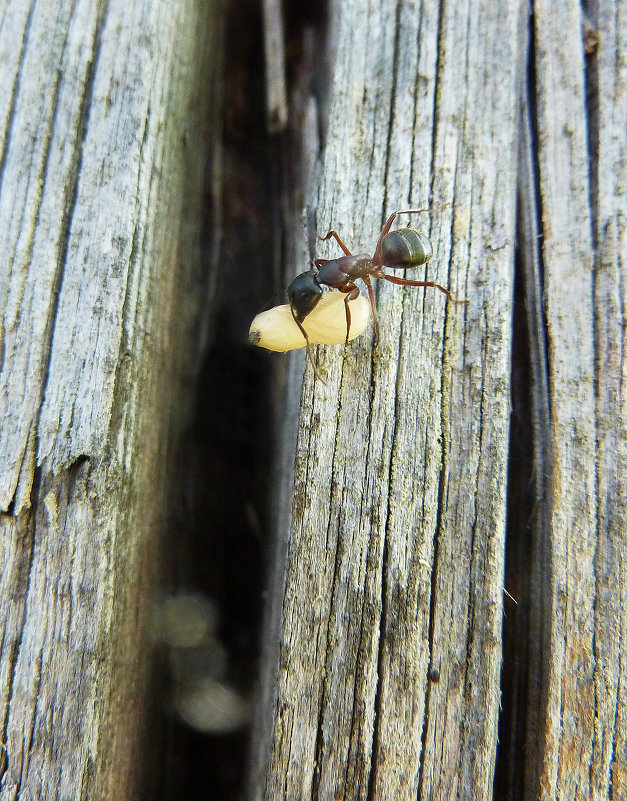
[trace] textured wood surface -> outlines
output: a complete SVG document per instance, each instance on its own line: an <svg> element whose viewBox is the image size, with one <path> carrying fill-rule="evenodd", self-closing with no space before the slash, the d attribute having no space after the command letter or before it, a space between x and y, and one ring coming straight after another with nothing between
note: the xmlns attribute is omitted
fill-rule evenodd
<svg viewBox="0 0 627 801"><path fill-rule="evenodd" d="M497 736L509 398L511 315L515 229L518 88L521 78L521 8L460 6L441 12L426 5L384 3L367 11L361 3L343 3L335 8L331 33L331 83L315 226L320 233L335 227L355 252L372 251L382 222L394 209L448 203L435 215L410 222L430 234L436 252L426 274L471 301L468 306L448 305L442 293L380 285L377 293L383 338L374 352L371 337L363 337L345 354L341 348L317 349L318 368L328 373L324 384L306 370L295 469L295 489L287 561L269 763L265 781L257 786L257 798L411 798L490 797ZM326 258L334 250L319 248L315 254ZM431 670L439 671L438 682L428 681Z"/></svg>
<svg viewBox="0 0 627 801"><path fill-rule="evenodd" d="M627 724L624 699L627 686L625 632L627 585L625 558L627 553L627 398L625 392L626 208L627 165L624 132L626 128L625 10L617 3L599 3L589 24L597 31L598 43L589 55L571 43L580 40L582 21L576 4L536 2L534 23L538 186L545 309L549 405L544 411L551 437L537 448L548 455L544 502L549 523L539 540L541 559L549 569L542 579L550 583L549 608L543 609L544 675L541 700L532 688L530 704L539 699L542 761L534 782L528 782L526 798L621 798L627 782ZM530 729L528 739L531 743L538 734Z"/></svg>
<svg viewBox="0 0 627 801"><path fill-rule="evenodd" d="M627 786L626 653L627 426L625 348L626 19L618 0L586 4L587 19L576 2L501 3L339 0L329 5L325 36L310 26L294 49L294 26L283 40L279 3L263 5L268 68L266 125L284 131L286 73L291 83L289 128L274 148L304 185L282 198L288 228L276 249L297 272L338 249L314 237L334 227L355 252L371 251L387 214L409 206L441 207L431 216L401 220L430 234L435 258L411 277L435 279L470 303L455 307L440 292L376 283L382 336L377 349L368 333L348 347L316 348L317 375L299 354L290 363L276 480L275 545L249 797L256 799L617 799ZM149 610L174 442L187 419L198 341L205 337L203 256L218 251L208 232L219 225L220 148L222 28L220 3L53 2L4 4L0 13L0 237L0 800L43 798L130 798L149 793L143 775L154 741L145 728ZM510 409L526 405L529 465L510 460ZM207 142L215 157L209 187L215 219L198 222L207 172ZM532 500L518 521L510 497L522 482ZM234 206L245 239L253 201L244 196ZM519 605L503 619L505 575ZM514 288L527 330L514 336ZM514 659L517 671L515 693L501 677ZM228 103L247 104L243 79ZM256 260L271 249L250 242ZM235 70L251 69L232 51Z"/></svg>
<svg viewBox="0 0 627 801"><path fill-rule="evenodd" d="M187 355L203 294L198 207L204 187L210 102L217 108L207 54L218 68L217 19L201 3L67 2L7 3L0 14L1 193L0 328L2 367L0 382L0 698L2 740L7 752L0 783L0 799L135 798L151 743L143 738L147 682L148 616L168 465L168 437L183 425L189 400L179 390L195 367Z"/></svg>
<svg viewBox="0 0 627 801"><path fill-rule="evenodd" d="M575 3L441 3L333 3L325 52L318 42L318 62L328 61L328 84L302 117L305 129L320 122L320 143L305 135L305 204L315 211L315 231L338 230L353 252L371 252L386 215L398 208L447 205L419 224L432 238L435 255L425 274L471 302L465 307L448 304L439 292L378 284L378 308L383 333L377 349L366 335L344 349L316 348L317 374L305 367L290 519L278 516L283 565L275 568L268 632L280 642L267 644L250 795L259 799L375 799L608 798L620 796L625 770L625 501L627 436L625 406L625 113L624 14L616 3L601 4L587 21ZM518 632L519 684L499 733L505 541L527 531L516 545L527 561L527 571L515 573L522 625ZM531 383L524 391L532 465L527 473L508 461L512 376L528 363ZM522 363L511 365L514 280L517 268L528 318ZM525 521L506 520L508 470L513 484L525 474L533 497ZM507 744L497 782L493 785L499 739ZM315 256L328 258L338 250L316 243Z"/></svg>

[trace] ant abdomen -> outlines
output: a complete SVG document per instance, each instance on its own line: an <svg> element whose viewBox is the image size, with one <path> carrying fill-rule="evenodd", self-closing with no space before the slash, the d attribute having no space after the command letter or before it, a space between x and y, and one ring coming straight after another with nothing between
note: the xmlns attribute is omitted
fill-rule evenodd
<svg viewBox="0 0 627 801"><path fill-rule="evenodd" d="M408 228L400 228L386 234L381 241L381 264L393 268L406 269L413 266L420 266L429 261L433 252L430 240L423 234L418 231Z"/></svg>

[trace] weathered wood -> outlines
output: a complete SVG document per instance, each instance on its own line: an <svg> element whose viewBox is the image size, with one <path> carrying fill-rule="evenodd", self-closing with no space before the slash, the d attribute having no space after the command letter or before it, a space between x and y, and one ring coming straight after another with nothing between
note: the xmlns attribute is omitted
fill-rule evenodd
<svg viewBox="0 0 627 801"><path fill-rule="evenodd" d="M317 348L316 363L325 383L307 366L303 385L290 522L283 475L277 533L279 563L274 568L250 795L257 799L495 798L493 780L500 699L502 599L510 403L510 354L515 266L522 270L528 325L532 472L510 465L511 476L534 476L527 572L517 576L526 621L515 649L520 679L509 706L507 798L618 798L626 781L625 673L627 422L625 403L625 106L624 23L618 3L596 4L584 22L579 4L536 2L530 18L528 4L427 4L384 2L375 7L354 1L331 5L327 53L318 48L318 64L329 63L330 85L319 106L302 117L310 127L323 119L319 161L305 148L305 203L317 211L316 231L338 230L354 252L371 251L382 222L394 209L449 203L420 224L433 240L435 256L426 274L471 301L467 307L448 306L438 292L378 286L382 338L376 350L365 336L348 348ZM335 247L315 243L315 256L335 254ZM513 520L511 536L527 530Z"/></svg>
<svg viewBox="0 0 627 801"><path fill-rule="evenodd" d="M263 5L265 57L266 65L266 100L268 123L268 129L270 133L277 133L283 130L287 123L288 114L284 56L285 40L283 29L283 21L280 0L264 0Z"/></svg>
<svg viewBox="0 0 627 801"><path fill-rule="evenodd" d="M1 779L0 798L136 798L150 744L142 738L147 684L148 621L172 439L186 422L189 398L181 389L195 369L204 280L201 259L201 218L212 107L219 111L215 79L220 63L220 5L192 2L60 2L43 4L5 3L0 31L1 180L0 338L1 342L0 429L0 710L9 766Z"/></svg>
<svg viewBox="0 0 627 801"><path fill-rule="evenodd" d="M624 630L627 599L624 562L627 551L627 420L624 349L626 295L625 198L627 163L625 156L625 25L616 2L599 5L592 22L598 32L598 45L586 58L579 5L536 2L534 23L538 164L548 369L550 441L539 444L550 456L545 505L549 519L548 538L538 550L550 589L550 607L541 609L537 595L532 602L542 612L544 679L539 700L532 690L530 701L540 700L541 750L532 749L540 761L525 789L527 798L611 798L624 793L627 765L626 725L623 700L627 678ZM529 728L528 742L537 741L538 734Z"/></svg>
<svg viewBox="0 0 627 801"><path fill-rule="evenodd" d="M340 3L332 11L331 85L316 225L320 233L335 227L355 252L371 251L384 218L394 209L448 203L438 214L413 222L430 232L436 254L426 273L471 303L466 307L447 304L441 293L380 285L377 293L383 335L376 351L366 336L345 355L341 348L317 349L318 368L329 373L325 384L306 371L295 472L295 491L287 559L268 765L255 788L257 798L451 798L489 798L496 752L509 394L511 312L515 226L515 182L521 6L489 8L469 4L438 10L429 5ZM439 670L440 682L429 684L429 670ZM316 256L335 252L319 247Z"/></svg>

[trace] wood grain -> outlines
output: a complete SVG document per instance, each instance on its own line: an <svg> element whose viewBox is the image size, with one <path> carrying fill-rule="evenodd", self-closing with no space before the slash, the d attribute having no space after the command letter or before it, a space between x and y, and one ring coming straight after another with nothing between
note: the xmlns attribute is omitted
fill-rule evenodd
<svg viewBox="0 0 627 801"><path fill-rule="evenodd" d="M365 13L361 3L342 3L334 12L330 95L316 224L319 233L335 227L356 253L372 250L384 218L394 209L448 203L440 212L412 223L429 232L436 252L427 277L449 286L468 306L447 304L441 293L380 285L377 296L383 336L377 350L365 336L345 354L339 349L318 349L317 366L328 375L324 384L306 370L295 468L294 495L283 599L269 763L264 784L255 787L257 798L451 798L490 798L496 748L503 574L515 203L515 184L521 15L518 7L490 11L468 5L439 13L427 5L383 3ZM438 669L440 682L429 684L429 670Z"/></svg>
<svg viewBox="0 0 627 801"><path fill-rule="evenodd" d="M626 125L625 7L614 0L577 4L571 0L506 3L341 0L330 3L323 30L309 21L294 49L295 11L286 27L274 0L264 4L268 71L265 124L275 131L285 229L265 251L287 275L338 252L314 237L334 227L354 252L372 252L382 223L397 208L430 206L435 213L399 221L425 230L434 245L433 261L410 277L438 281L469 304L453 305L439 292L376 282L381 341L367 333L349 346L315 348L316 372L298 355L289 363L287 397L276 405L282 447L274 467L273 549L249 792L252 799L617 799L627 786L626 654L627 412L625 397ZM205 268L226 260L220 250L223 99L223 4L60 0L56 3L6 3L0 27L0 503L0 801L37 798L132 798L150 794L145 778L154 741L145 730L151 602L174 454L189 414L216 273ZM509 458L512 403L528 422L528 465ZM247 182L232 207L244 222L263 179ZM515 621L503 619L505 567L517 581ZM531 500L521 520L513 519L512 486L522 480ZM246 65L242 57L231 103L246 104ZM512 693L501 675L514 659L517 675ZM524 334L514 324L514 298L523 309ZM214 219L200 217L208 187Z"/></svg>
<svg viewBox="0 0 627 801"><path fill-rule="evenodd" d="M550 632L543 728L543 760L538 787L549 798L609 798L623 786L626 760L624 716L620 713L621 686L625 687L624 650L626 524L625 481L627 430L625 411L624 319L625 219L624 190L626 169L624 139L625 93L618 76L626 74L621 59L625 29L618 6L608 4L596 14L600 45L587 59L584 48L567 44L581 37L581 18L577 6L536 3L534 28L539 181L550 410L551 485L549 498L551 606L544 630ZM531 785L528 798L537 797Z"/></svg>
<svg viewBox="0 0 627 801"><path fill-rule="evenodd" d="M9 767L1 778L0 798L135 798L150 749L143 735L150 647L148 623L160 533L170 437L184 425L190 400L180 388L195 368L189 345L201 320L202 277L199 206L203 191L210 117L207 107L218 66L219 14L209 15L196 3L79 2L7 4L0 29L2 149L0 298L2 370L0 382L0 565L0 710Z"/></svg>
<svg viewBox="0 0 627 801"><path fill-rule="evenodd" d="M320 234L334 227L355 252L371 251L383 220L396 208L448 204L418 224L432 239L435 255L425 274L470 301L465 308L446 303L439 293L377 283L382 338L377 348L364 336L348 349L316 349L316 372L305 366L290 519L279 532L286 556L275 572L268 630L280 638L274 654L267 642L251 796L260 799L611 798L621 796L627 762L625 714L625 578L627 417L625 407L625 112L624 13L616 3L591 4L585 19L577 3L455 4L342 2L332 5L327 43L328 91L313 119L322 121L318 160L305 150L305 194ZM530 465L509 462L512 369L532 382L514 396L528 425ZM528 482L527 520L506 519L509 480ZM510 573L521 609L503 622L505 538L512 538ZM509 626L507 662L515 660L516 682L501 715L502 625ZM511 365L514 279L518 270L517 301L525 305L527 330L517 344L518 363ZM329 258L334 250L316 243L314 256Z"/></svg>

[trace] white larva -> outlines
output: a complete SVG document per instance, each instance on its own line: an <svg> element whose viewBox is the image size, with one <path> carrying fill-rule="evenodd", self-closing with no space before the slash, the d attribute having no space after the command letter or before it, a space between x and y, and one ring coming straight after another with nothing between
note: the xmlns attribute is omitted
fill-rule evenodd
<svg viewBox="0 0 627 801"><path fill-rule="evenodd" d="M249 332L249 340L252 344L272 351L283 352L302 348L306 346L305 340L294 319L289 305L280 305L258 314L252 322ZM346 331L345 295L340 292L325 292L311 313L308 314L303 323L311 344L337 345L346 343ZM370 304L366 298L361 296L349 302L351 318L349 342L364 333L370 317Z"/></svg>

